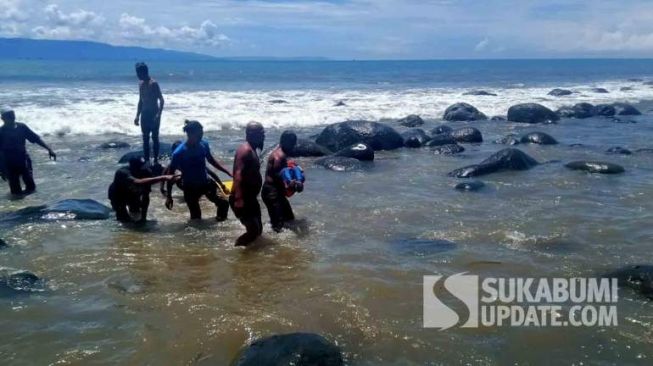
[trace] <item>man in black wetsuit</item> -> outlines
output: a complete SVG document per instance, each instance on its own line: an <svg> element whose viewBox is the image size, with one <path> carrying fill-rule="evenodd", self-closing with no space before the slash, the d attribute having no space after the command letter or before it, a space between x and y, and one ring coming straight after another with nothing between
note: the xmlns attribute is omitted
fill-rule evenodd
<svg viewBox="0 0 653 366"><path fill-rule="evenodd" d="M139 157L130 158L129 166L119 168L114 175L114 179L108 190L108 197L115 212L117 220L121 222L134 222L130 214L140 214L140 218L136 222L145 222L147 218L147 213L149 206L149 195L151 191L151 185L164 181L174 181L176 178L172 175L167 175L154 177L151 171L145 165L145 161Z"/></svg>
<svg viewBox="0 0 653 366"><path fill-rule="evenodd" d="M0 172L2 179L9 182L10 190L13 195L29 194L35 192L36 186L33 177L31 160L26 148L26 141L37 144L47 150L50 158L56 160L56 155L52 149L42 141L40 137L24 124L16 121L15 114L11 108L5 108L0 113L2 119L4 124L0 129L0 158L2 161ZM25 190L22 189L20 181L21 177L25 185Z"/></svg>
<svg viewBox="0 0 653 366"><path fill-rule="evenodd" d="M164 105L164 99L158 82L150 77L148 68L145 63L137 63L135 67L137 76L139 80L139 99L136 117L133 124L141 127L143 142L143 151L146 163L149 164L150 156L150 134L152 138L154 159L154 165L158 165L159 151L160 147L159 140L159 132L161 117Z"/></svg>

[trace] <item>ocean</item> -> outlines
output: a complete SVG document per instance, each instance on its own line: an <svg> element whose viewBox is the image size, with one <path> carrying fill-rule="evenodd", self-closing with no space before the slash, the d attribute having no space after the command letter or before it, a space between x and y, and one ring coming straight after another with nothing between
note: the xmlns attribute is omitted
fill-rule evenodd
<svg viewBox="0 0 653 366"><path fill-rule="evenodd" d="M29 270L48 281L46 291L0 297L0 355L6 364L136 364L187 365L229 364L244 345L267 335L301 331L319 333L341 347L348 365L531 364L649 364L653 354L651 302L626 288L620 294L618 327L427 329L422 327L422 276L467 272L481 276L558 277L596 276L630 264L650 264L653 245L653 155L645 150L629 155L607 155L608 148L651 149L653 60L273 61L150 62L151 75L160 82L166 101L162 124L163 142L181 139L184 118L202 121L215 156L231 167L235 149L244 137L243 125L258 120L267 128L266 150L275 145L284 129L292 129L305 139L317 135L327 124L352 119L380 121L404 132L396 120L412 113L424 117L426 131L443 124L480 129L484 143L464 145L464 153L452 156L435 155L429 148L377 151L375 162L356 172L333 172L314 165L314 158L298 158L307 176L306 190L290 199L303 230L273 233L264 212L264 237L254 250L232 246L243 229L231 212L227 223L214 223L212 205L203 201L204 221L189 224L188 213L177 192L175 209L167 211L157 188L153 190L149 224L140 228L125 227L113 221L3 221L7 213L68 198L89 198L108 204L107 189L123 153L140 148L140 131L133 123L138 95L133 63L22 61L0 61L0 104L13 106L19 119L44 136L60 156L55 163L38 146L30 145L38 192L21 200L10 199L6 185L0 195L0 237L10 245L0 251L0 268ZM504 116L513 103L537 102L553 109L581 102L598 103L629 102L644 113L640 116L612 118L564 119L552 125L528 125L501 121L443 122L445 107L457 102L468 102L489 116ZM479 192L459 192L452 188L460 181L447 175L451 170L481 161L505 146L492 143L503 136L541 130L558 139L558 146L522 145L515 146L544 164L524 172L503 172L480 178L487 186ZM564 163L575 160L611 161L626 168L622 175L593 175L565 169ZM118 140L131 144L131 149L99 150L101 143ZM562 98L546 95L554 87L575 92ZM473 90L484 90L497 96L464 95Z"/></svg>

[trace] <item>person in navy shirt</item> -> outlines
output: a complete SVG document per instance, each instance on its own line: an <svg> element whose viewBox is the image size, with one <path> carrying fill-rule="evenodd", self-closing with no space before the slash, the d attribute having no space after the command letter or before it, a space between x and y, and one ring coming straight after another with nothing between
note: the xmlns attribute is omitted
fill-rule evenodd
<svg viewBox="0 0 653 366"><path fill-rule="evenodd" d="M8 181L11 193L15 195L28 194L33 193L36 189L32 171L32 163L26 148L26 142L35 143L47 150L51 159L56 160L56 155L52 149L42 141L40 137L24 124L16 121L15 112L10 108L4 108L0 113L2 119L4 124L0 129L0 159L2 162L0 171L2 179ZM25 190L22 189L20 181L21 177L25 185Z"/></svg>
<svg viewBox="0 0 653 366"><path fill-rule="evenodd" d="M191 219L201 219L201 211L199 203L200 197L205 196L217 206L216 220L223 221L227 219L229 204L227 199L219 196L217 192L217 182L209 178L209 172L206 165L207 161L213 166L231 177L232 173L225 168L212 155L208 142L203 139L203 126L197 121L186 121L184 131L187 136L187 140L177 147L173 153L167 174L172 174L176 171L181 171L182 188L184 193L184 199L190 211ZM171 210L173 206L172 191L172 184L168 184L166 207Z"/></svg>

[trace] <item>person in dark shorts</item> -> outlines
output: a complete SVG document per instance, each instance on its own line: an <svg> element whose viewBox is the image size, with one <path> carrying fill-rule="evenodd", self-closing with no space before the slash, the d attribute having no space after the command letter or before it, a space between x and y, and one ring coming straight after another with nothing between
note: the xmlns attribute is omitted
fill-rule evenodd
<svg viewBox="0 0 653 366"><path fill-rule="evenodd" d="M204 196L216 205L217 209L216 220L223 221L227 219L229 207L228 199L218 195L216 182L209 178L209 172L206 165L207 161L217 169L232 177L232 174L213 157L208 143L203 138L203 127L198 121L186 121L184 131L187 135L187 140L178 146L172 155L172 160L166 172L173 173L178 170L182 173L182 187L184 194L184 199L190 211L191 219L201 219L201 211L199 203L200 198ZM172 184L169 182L166 192L167 196L166 205L168 209L173 209Z"/></svg>
<svg viewBox="0 0 653 366"><path fill-rule="evenodd" d="M246 232L237 239L235 246L247 246L257 239L262 233L261 211L257 198L262 186L262 178L260 172L260 161L256 149L262 149L264 144L265 136L264 128L260 123L252 122L246 126L246 141L237 149L234 161L234 179L230 201L231 206L236 216L246 228Z"/></svg>
<svg viewBox="0 0 653 366"><path fill-rule="evenodd" d="M56 155L52 149L35 133L30 128L24 124L16 121L15 112L10 108L4 108L0 113L2 119L4 123L0 130L0 157L3 161L0 173L2 173L2 179L8 181L10 188L11 194L16 195L28 194L32 193L37 189L33 178L32 163L29 155L26 149L26 141L37 144L47 150L50 158L56 161ZM26 188L22 189L20 182L21 178Z"/></svg>
<svg viewBox="0 0 653 366"><path fill-rule="evenodd" d="M284 131L281 136L280 143L271 153L268 159L265 178L265 182L262 188L261 196L267 208L273 230L279 233L284 227L285 223L293 221L295 217L290 204L286 196L287 188L282 176L282 171L288 167L287 155L294 149L297 141L297 137L295 133L291 131Z"/></svg>
<svg viewBox="0 0 653 366"><path fill-rule="evenodd" d="M154 157L153 155L154 165L158 164L160 144L159 141L159 132L161 117L164 106L164 99L158 82L149 76L148 66L144 63L137 63L135 66L137 76L139 80L139 99L136 117L133 124L141 127L143 142L143 152L146 163L150 163L150 135L152 139Z"/></svg>
<svg viewBox="0 0 653 366"><path fill-rule="evenodd" d="M147 213L150 201L149 197L151 190L151 185L164 181L174 181L175 177L171 175L167 175L154 177L150 169L146 167L144 159L140 157L130 158L129 165L118 169L114 175L114 179L108 190L108 197L115 212L117 220L121 222L134 222L131 215L140 214L140 218L136 222L145 222L147 218Z"/></svg>

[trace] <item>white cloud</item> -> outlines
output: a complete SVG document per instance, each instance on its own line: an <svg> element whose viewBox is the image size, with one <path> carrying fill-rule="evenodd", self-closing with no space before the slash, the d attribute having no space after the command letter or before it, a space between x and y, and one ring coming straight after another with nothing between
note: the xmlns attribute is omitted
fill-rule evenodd
<svg viewBox="0 0 653 366"><path fill-rule="evenodd" d="M62 12L56 4L50 4L43 9L47 23L32 28L32 32L37 38L58 39L88 39L95 38L103 32L103 26L105 22L105 18L99 15L94 12L80 9L69 13Z"/></svg>
<svg viewBox="0 0 653 366"><path fill-rule="evenodd" d="M27 17L26 13L21 10L21 0L0 0L0 20L4 22L19 22L24 21Z"/></svg>
<svg viewBox="0 0 653 366"><path fill-rule="evenodd" d="M476 52L480 52L485 51L488 47L490 42L488 38L486 38L482 40L474 47L474 49Z"/></svg>
<svg viewBox="0 0 653 366"><path fill-rule="evenodd" d="M229 38L218 31L218 27L212 22L207 20L201 23L199 27L193 27L186 25L178 27L156 26L149 25L144 18L142 18L123 13L120 18L119 23L122 38L133 41L145 41L161 45L180 44L216 47L221 46L229 42Z"/></svg>

